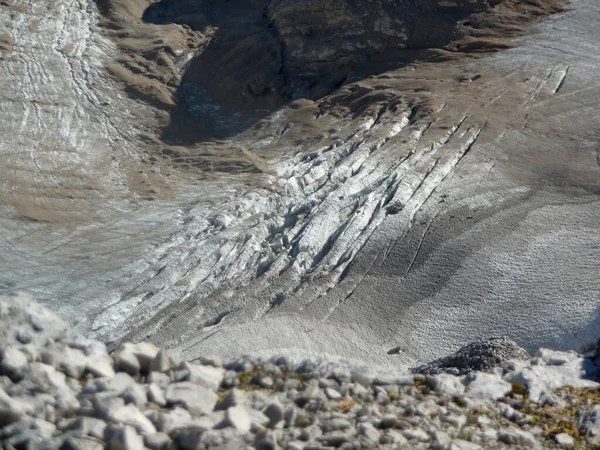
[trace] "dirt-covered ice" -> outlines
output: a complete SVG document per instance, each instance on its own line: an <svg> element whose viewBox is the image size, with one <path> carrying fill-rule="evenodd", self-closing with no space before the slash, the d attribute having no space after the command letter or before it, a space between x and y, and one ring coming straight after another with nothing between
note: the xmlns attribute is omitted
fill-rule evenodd
<svg viewBox="0 0 600 450"><path fill-rule="evenodd" d="M195 143L173 141L160 127L181 111L153 100L185 91L168 84L126 87L113 79L116 60L130 69L142 62L123 50L123 41L110 41L99 27L99 13L92 2L66 0L62 2L14 3L0 10L7 31L0 38L1 115L0 136L0 291L26 290L74 324L77 330L111 343L148 338L188 359L205 353L231 355L238 353L342 356L385 365L411 365L440 356L476 339L506 334L525 347L575 348L598 337L600 252L600 84L597 79L600 8L593 0L573 0L569 11L543 19L510 50L483 57L443 57L447 60L413 63L347 82L316 100L300 99L247 114L245 125L230 136ZM187 104L185 112L200 120L208 112L225 121L229 113L216 103ZM158 80L185 67L187 57L173 45L172 67L146 70ZM198 51L206 44L199 35L170 25L170 36Z"/></svg>

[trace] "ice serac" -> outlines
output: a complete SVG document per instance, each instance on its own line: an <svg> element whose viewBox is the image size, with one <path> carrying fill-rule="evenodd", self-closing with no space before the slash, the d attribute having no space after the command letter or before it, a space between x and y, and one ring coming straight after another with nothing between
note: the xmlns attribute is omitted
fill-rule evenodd
<svg viewBox="0 0 600 450"><path fill-rule="evenodd" d="M599 163L597 53L599 6L590 0L574 0L569 11L537 23L535 33L512 42L481 39L476 30L492 30L486 2L457 2L460 8L436 2L403 3L404 14L392 15L394 2L369 3L337 2L325 8L309 31L306 2L249 2L249 16L224 17L216 2L211 14L197 13L195 22L171 20L185 3L163 2L135 10L125 23L106 13L100 30L98 10L91 4L15 4L0 10L1 21L11 25L2 41L2 83L19 88L3 91L1 194L1 291L26 289L75 325L77 331L103 339L114 349L123 340L153 340L175 356L191 359L201 354L333 354L385 364L417 365L482 337L505 334L527 349L548 346L569 349L595 338L600 300L598 286ZM262 80L236 84L205 70L209 55L233 56L222 49L243 49L234 30L247 17L248 30L283 46L271 57L283 67L272 90L257 89ZM440 24L440 42L428 42L418 26L402 31L410 20L434 21L438 15L454 19ZM490 56L465 59L462 50L519 44L516 48ZM173 137L191 123L202 128L208 110L218 132ZM406 51L420 46L437 46L437 61L409 60ZM208 99L202 87L210 78L233 98ZM338 28L344 30L333 58L320 57ZM501 17L521 17L517 2L504 2ZM391 43L403 64L392 64ZM244 102L240 117L226 112ZM377 71L361 72L361 64L377 66ZM156 40L162 29L169 32L162 44ZM326 70L344 79L322 77Z"/></svg>

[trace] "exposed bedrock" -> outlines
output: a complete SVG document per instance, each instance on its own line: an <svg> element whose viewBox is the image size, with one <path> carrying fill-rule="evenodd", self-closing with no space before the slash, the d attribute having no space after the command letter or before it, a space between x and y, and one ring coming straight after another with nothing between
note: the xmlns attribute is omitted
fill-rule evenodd
<svg viewBox="0 0 600 450"><path fill-rule="evenodd" d="M123 68L113 69L113 74L132 84L125 71L147 76L153 83L154 94L138 89L138 94L157 106L170 111L171 119L163 134L168 143L188 143L234 135L293 99L304 97L316 100L336 90L349 79L359 79L405 65L418 57L449 57L448 52L483 52L512 46L505 38L520 31L523 24L539 16L563 10L555 0L528 2L494 0L454 1L426 0L365 2L346 0L332 2L319 0L287 1L258 0L250 1L218 1L162 0L151 4L139 18L139 5L131 0L106 1L105 15L109 20L108 30L129 56L121 60ZM156 40L157 25L167 28L169 38ZM134 36L146 51L136 52L128 35ZM184 49L178 48L173 37L178 31ZM174 105L164 101L170 90L173 94ZM162 90L156 82L162 80L167 86ZM131 30L130 21L136 22L135 32ZM138 5L132 12L131 4Z"/></svg>
<svg viewBox="0 0 600 450"><path fill-rule="evenodd" d="M191 359L203 353L307 356L313 354L342 356L385 365L414 366L447 354L468 342L505 334L529 351L544 346L571 350L598 337L600 250L599 84L597 79L600 6L593 0L574 0L569 12L549 17L507 46L516 48L484 57L431 61L414 60L349 79L319 98L279 99L257 95L220 68L226 62L242 83L261 66L269 74L271 60L257 59L252 46L239 48L248 32L258 39L266 25L270 44L286 38L290 51L273 55L284 66L306 66L306 73L319 74L327 66L288 59L303 27L293 28L287 4L246 3L246 9L217 10L195 25L164 2L153 6L118 3L102 4L104 19L91 3L16 2L0 10L0 19L8 31L2 38L2 100L0 191L0 291L27 290L73 324L77 331L116 346L123 340L153 340L179 358ZM511 28L525 20L515 3L505 2L494 9L499 24ZM336 28L327 20L305 40L318 53ZM338 60L345 64L368 47L348 37L335 42L350 42ZM350 3L332 3L350 23L375 23L370 14L361 21ZM485 12L469 11L472 29L488 30ZM222 100L209 102L201 84L211 82L211 96ZM463 42L484 39L470 31ZM304 86L287 80L278 87ZM299 9L297 26L306 20ZM236 36L235 24L246 24ZM380 28L375 43L385 38Z"/></svg>

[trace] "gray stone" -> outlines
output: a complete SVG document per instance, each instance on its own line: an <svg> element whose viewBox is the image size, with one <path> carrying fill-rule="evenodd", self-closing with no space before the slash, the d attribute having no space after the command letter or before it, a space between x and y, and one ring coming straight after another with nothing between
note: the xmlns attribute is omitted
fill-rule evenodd
<svg viewBox="0 0 600 450"><path fill-rule="evenodd" d="M87 359L82 350L76 348L64 347L60 352L58 360L55 364L61 372L72 378L77 378L81 377L86 369L87 363Z"/></svg>
<svg viewBox="0 0 600 450"><path fill-rule="evenodd" d="M575 444L575 440L573 437L566 433L559 433L554 437L557 444L563 448L567 448L571 447Z"/></svg>
<svg viewBox="0 0 600 450"><path fill-rule="evenodd" d="M402 435L407 439L410 440L414 440L420 442L427 442L431 439L429 435L423 430L419 428L415 428L417 429L409 429L402 431Z"/></svg>
<svg viewBox="0 0 600 450"><path fill-rule="evenodd" d="M376 385L382 386L387 385L391 385L396 383L396 377L393 373L387 372L383 372L385 373L380 373L376 375L373 381L373 384Z"/></svg>
<svg viewBox="0 0 600 450"><path fill-rule="evenodd" d="M202 448L202 438L205 430L194 428L192 429L184 429L179 432L175 435L173 441L174 446L173 447L179 450L198 450Z"/></svg>
<svg viewBox="0 0 600 450"><path fill-rule="evenodd" d="M398 421L397 416L393 414L389 414L384 416L383 416L380 421L380 427L384 429L389 428L393 428L396 424Z"/></svg>
<svg viewBox="0 0 600 450"><path fill-rule="evenodd" d="M230 407L244 405L246 405L248 402L247 394L243 391L234 388L230 391L227 394L223 399L223 400L219 402L216 409L221 410L225 410Z"/></svg>
<svg viewBox="0 0 600 450"><path fill-rule="evenodd" d="M148 402L147 386L136 383L128 387L122 394L123 398L125 399L126 403L133 403L138 407L142 407Z"/></svg>
<svg viewBox="0 0 600 450"><path fill-rule="evenodd" d="M304 450L306 443L302 441L292 440L294 441L289 441L287 444L286 450Z"/></svg>
<svg viewBox="0 0 600 450"><path fill-rule="evenodd" d="M168 374L157 372L151 372L147 378L147 383L150 384L154 383L154 384L158 385L161 389L166 390L171 381L171 380Z"/></svg>
<svg viewBox="0 0 600 450"><path fill-rule="evenodd" d="M322 443L328 446L335 447L340 447L351 440L351 434L340 431L333 431L318 437L317 441Z"/></svg>
<svg viewBox="0 0 600 450"><path fill-rule="evenodd" d="M57 401L57 406L66 409L75 409L80 405L71 387L67 384L65 375L57 371L54 367L41 363L31 363L27 372L25 378L38 386L38 389L43 389L48 393L54 395Z"/></svg>
<svg viewBox="0 0 600 450"><path fill-rule="evenodd" d="M114 358L115 362L115 366L120 370L134 376L140 372L141 367L138 359L133 351L132 347L125 347L115 354Z"/></svg>
<svg viewBox="0 0 600 450"><path fill-rule="evenodd" d="M362 366L352 371L352 381L366 387L366 386L370 386L373 382L375 377L375 373L372 368L366 366Z"/></svg>
<svg viewBox="0 0 600 450"><path fill-rule="evenodd" d="M330 400L338 401L339 400L343 397L342 396L337 390L330 388L326 388L325 391L325 393Z"/></svg>
<svg viewBox="0 0 600 450"><path fill-rule="evenodd" d="M149 342L140 342L135 344L126 344L126 346L131 345L131 350L138 360L141 370L146 372L150 370L150 365L152 361L156 358L160 350L157 346Z"/></svg>
<svg viewBox="0 0 600 450"><path fill-rule="evenodd" d="M208 414L212 412L217 401L217 394L213 391L203 386L190 382L180 382L169 385L166 394L166 399L169 404L180 404L185 406L188 410L194 414Z"/></svg>
<svg viewBox="0 0 600 450"><path fill-rule="evenodd" d="M452 438L445 431L439 430L435 430L432 435L433 441L431 445L432 449L437 450L447 450L452 443Z"/></svg>
<svg viewBox="0 0 600 450"><path fill-rule="evenodd" d="M26 355L28 362L34 362L39 361L40 358L38 350L33 344L25 344L27 345L22 345L19 349L22 353Z"/></svg>
<svg viewBox="0 0 600 450"><path fill-rule="evenodd" d="M462 382L458 377L446 373L443 373L432 376L426 376L426 383L438 392L449 395L453 397L459 397L463 396L465 391L465 387Z"/></svg>
<svg viewBox="0 0 600 450"><path fill-rule="evenodd" d="M297 417L297 411L295 407L291 406L286 409L284 413L284 417L285 427L292 427L295 423L295 421Z"/></svg>
<svg viewBox="0 0 600 450"><path fill-rule="evenodd" d="M168 434L161 432L156 432L158 433L148 434L143 437L145 446L151 450L167 450L171 441L171 439Z"/></svg>
<svg viewBox="0 0 600 450"><path fill-rule="evenodd" d="M236 429L240 433L244 434L249 432L251 427L251 420L246 409L242 406L235 406L227 409L226 414L226 423Z"/></svg>
<svg viewBox="0 0 600 450"><path fill-rule="evenodd" d="M78 427L82 434L93 437L99 439L103 439L107 424L102 420L90 417L81 417L78 421Z"/></svg>
<svg viewBox="0 0 600 450"><path fill-rule="evenodd" d="M107 391L111 391L116 392L120 394L124 393L125 391L136 384L135 380L128 374L124 372L120 372L113 377L104 381L104 385L102 385L102 390Z"/></svg>
<svg viewBox="0 0 600 450"><path fill-rule="evenodd" d="M367 422L368 423L361 423L358 428L359 432L369 441L374 444L378 444L381 436L379 432L372 424Z"/></svg>
<svg viewBox="0 0 600 450"><path fill-rule="evenodd" d="M326 433L333 431L341 430L345 430L351 428L352 424L350 422L346 417L340 416L335 416L328 418L322 418L321 421L320 426L323 432Z"/></svg>
<svg viewBox="0 0 600 450"><path fill-rule="evenodd" d="M518 445L529 448L533 448L538 445L536 440L534 436L530 433L526 431L521 430L514 427L499 429L498 436L499 441L509 445Z"/></svg>
<svg viewBox="0 0 600 450"><path fill-rule="evenodd" d="M151 361L149 365L149 370L156 372L164 372L168 371L171 367L171 362L169 356L165 352L161 350L157 354Z"/></svg>
<svg viewBox="0 0 600 450"><path fill-rule="evenodd" d="M589 443L595 445L600 445L600 405L596 405L592 408L579 413L579 419L578 421L579 427L586 437Z"/></svg>
<svg viewBox="0 0 600 450"><path fill-rule="evenodd" d="M108 411L108 418L112 421L133 427L142 433L155 433L156 430L153 424L132 404L129 404L120 408Z"/></svg>
<svg viewBox="0 0 600 450"><path fill-rule="evenodd" d="M455 439L454 441L453 439L451 446L450 445L450 450L480 450L483 448L479 445L465 440L459 439Z"/></svg>
<svg viewBox="0 0 600 450"><path fill-rule="evenodd" d="M215 356L201 356L193 362L197 362L202 365L207 366L219 367L223 367L223 361L221 357Z"/></svg>
<svg viewBox="0 0 600 450"><path fill-rule="evenodd" d="M127 426L121 427L111 428L108 435L108 450L144 450L144 445L142 437L138 435L134 428Z"/></svg>
<svg viewBox="0 0 600 450"><path fill-rule="evenodd" d="M0 387L0 427L19 421L28 411L27 407L24 404L17 400L12 398Z"/></svg>
<svg viewBox="0 0 600 450"><path fill-rule="evenodd" d="M403 435L402 433L394 430L387 430L385 434L385 439L395 446L393 448L404 449L411 448L411 446L407 439Z"/></svg>
<svg viewBox="0 0 600 450"><path fill-rule="evenodd" d="M270 388L272 387L274 383L274 379L273 378L269 376L264 376L266 377L261 376L258 383L262 388Z"/></svg>
<svg viewBox="0 0 600 450"><path fill-rule="evenodd" d="M115 372L113 366L108 362L96 359L88 358L84 369L96 377L111 377L115 376Z"/></svg>
<svg viewBox="0 0 600 450"><path fill-rule="evenodd" d="M246 410L250 418L252 426L256 428L262 428L266 427L268 423L269 425L270 420L265 414L260 411L250 408Z"/></svg>
<svg viewBox="0 0 600 450"><path fill-rule="evenodd" d="M270 428L274 428L283 418L283 408L279 402L272 402L264 408L262 412L265 416L269 418L269 423L266 425Z"/></svg>
<svg viewBox="0 0 600 450"><path fill-rule="evenodd" d="M225 369L211 366L201 366L203 365L185 363L185 366L189 372L188 381L205 387L215 392L218 391L225 374Z"/></svg>
<svg viewBox="0 0 600 450"><path fill-rule="evenodd" d="M468 378L468 386L467 390L470 395L475 398L482 399L497 400L502 398L509 394L512 390L512 385L497 375L478 372Z"/></svg>
<svg viewBox="0 0 600 450"><path fill-rule="evenodd" d="M81 437L71 436L66 438L62 445L60 446L60 450L103 450L105 447L104 442L101 440L88 437Z"/></svg>
<svg viewBox="0 0 600 450"><path fill-rule="evenodd" d="M278 450L279 448L277 444L277 440L275 436L271 433L267 432L260 432L256 434L254 441L254 445L256 450Z"/></svg>
<svg viewBox="0 0 600 450"><path fill-rule="evenodd" d="M157 384L153 383L148 385L148 389L147 393L149 401L154 403L162 407L166 406L167 402L163 391Z"/></svg>
<svg viewBox="0 0 600 450"><path fill-rule="evenodd" d="M26 355L19 350L13 347L6 347L2 352L2 357L0 365L1 373L10 377L11 378L20 378L22 375L29 362Z"/></svg>
<svg viewBox="0 0 600 450"><path fill-rule="evenodd" d="M108 391L95 394L92 398L93 407L99 416L106 418L110 412L118 409L125 406L125 400L121 397L119 393L113 392Z"/></svg>
<svg viewBox="0 0 600 450"><path fill-rule="evenodd" d="M352 375L349 369L344 367L337 367L333 369L332 374L335 379L340 383L349 382L352 380Z"/></svg>
<svg viewBox="0 0 600 450"><path fill-rule="evenodd" d="M460 429L467 422L467 418L462 414L449 414L441 417L441 421L447 423L454 425L457 429Z"/></svg>
<svg viewBox="0 0 600 450"><path fill-rule="evenodd" d="M159 414L157 428L161 431L170 434L175 431L182 428L187 428L193 421L191 414L186 410L176 406L174 409L168 411L164 411ZM208 425L207 429L211 427Z"/></svg>

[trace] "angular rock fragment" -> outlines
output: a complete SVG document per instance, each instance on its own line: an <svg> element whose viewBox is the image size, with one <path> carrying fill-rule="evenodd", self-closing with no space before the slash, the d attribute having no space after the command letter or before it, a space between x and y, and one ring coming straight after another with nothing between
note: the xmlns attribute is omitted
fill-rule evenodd
<svg viewBox="0 0 600 450"><path fill-rule="evenodd" d="M169 385L166 392L166 399L169 404L180 404L194 414L210 414L213 410L216 404L218 398L215 392L203 386L190 382L179 382Z"/></svg>
<svg viewBox="0 0 600 450"><path fill-rule="evenodd" d="M585 435L588 442L592 445L600 445L600 405L594 405L591 409L580 412L579 417L579 427Z"/></svg>
<svg viewBox="0 0 600 450"><path fill-rule="evenodd" d="M511 428L506 428L499 431L498 436L499 441L509 445L516 445L531 448L538 446L538 444L534 436L530 433L519 429L514 427L509 427Z"/></svg>
<svg viewBox="0 0 600 450"><path fill-rule="evenodd" d="M184 367L189 371L188 380L193 383L198 384L216 392L219 388L224 377L225 369L219 367L207 366L185 363Z"/></svg>
<svg viewBox="0 0 600 450"><path fill-rule="evenodd" d="M133 427L141 433L156 433L156 430L154 426L132 403L116 409L110 410L108 413L108 418L112 421Z"/></svg>
<svg viewBox="0 0 600 450"><path fill-rule="evenodd" d="M111 428L108 433L108 437L107 441L109 450L144 450L144 445L142 437L138 435L134 428L127 426L119 427Z"/></svg>
<svg viewBox="0 0 600 450"><path fill-rule="evenodd" d="M470 395L475 398L494 400L494 401L504 397L512 391L512 387L511 384L503 380L500 376L491 374L476 372L468 379L468 385L467 389Z"/></svg>
<svg viewBox="0 0 600 450"><path fill-rule="evenodd" d="M226 420L228 425L233 427L240 433L244 434L250 431L251 424L251 420L249 415L245 408L241 406L235 406L227 409L226 416Z"/></svg>
<svg viewBox="0 0 600 450"><path fill-rule="evenodd" d="M447 394L454 397L461 397L465 391L465 387L461 380L457 377L449 374L442 373L432 376L428 376L426 379L427 384L440 393Z"/></svg>

